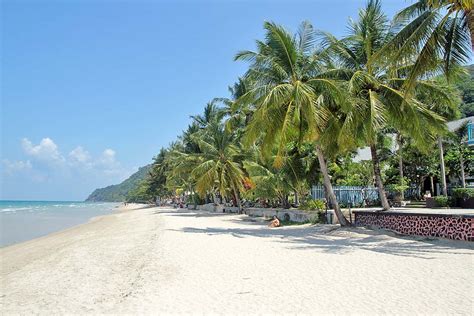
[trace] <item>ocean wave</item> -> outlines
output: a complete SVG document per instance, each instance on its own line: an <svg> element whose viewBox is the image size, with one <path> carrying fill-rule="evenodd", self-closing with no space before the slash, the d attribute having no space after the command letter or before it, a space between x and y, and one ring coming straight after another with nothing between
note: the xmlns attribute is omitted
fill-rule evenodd
<svg viewBox="0 0 474 316"><path fill-rule="evenodd" d="M27 207L19 207L15 208L6 208L0 209L0 213L14 212L19 211L24 211L31 210L29 211L33 210L33 208Z"/></svg>

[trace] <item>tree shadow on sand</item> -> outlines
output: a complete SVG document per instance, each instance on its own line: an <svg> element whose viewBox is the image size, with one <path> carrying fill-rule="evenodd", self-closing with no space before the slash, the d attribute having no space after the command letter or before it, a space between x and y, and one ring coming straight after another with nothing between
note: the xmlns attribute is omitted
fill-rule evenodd
<svg viewBox="0 0 474 316"><path fill-rule="evenodd" d="M339 228L328 230L327 225L320 225L301 227L286 227L274 229L255 223L247 223L255 228L217 228L213 227L203 228L185 227L177 231L181 231L187 233L206 234L210 236L223 235L230 235L237 238L247 238L252 237L273 239L278 242L287 244L289 249L293 249L298 251L311 250L334 254L343 254L358 250L362 250L392 255L426 259L436 259L436 254L473 254L474 244L468 242L417 237L403 237L387 231L371 230L357 227L349 228Z"/></svg>
<svg viewBox="0 0 474 316"><path fill-rule="evenodd" d="M158 215L160 214L165 215L169 215L183 217L192 217L196 218L203 217L220 217L232 215L236 215L235 214L227 213L218 213L210 212L198 211L183 209L177 209L174 211L170 211L169 209L167 210L160 211L160 210L153 212L154 215Z"/></svg>
<svg viewBox="0 0 474 316"><path fill-rule="evenodd" d="M184 227L176 231L187 233L205 234L210 236L223 235L230 235L236 238L268 238L287 245L291 249L303 251L312 250L335 254L343 254L358 250L362 250L398 256L402 256L426 259L435 259L437 254L473 254L474 248L474 243L469 242L411 236L404 236L385 230L372 230L360 227L341 228L335 225L315 225L287 226L279 228L267 228L265 219L226 213L216 213L183 209L177 209L173 211L167 210L153 212L155 214L163 214L181 217L203 218L210 217L223 217L225 221L244 226L236 228L228 228L210 227L206 228Z"/></svg>

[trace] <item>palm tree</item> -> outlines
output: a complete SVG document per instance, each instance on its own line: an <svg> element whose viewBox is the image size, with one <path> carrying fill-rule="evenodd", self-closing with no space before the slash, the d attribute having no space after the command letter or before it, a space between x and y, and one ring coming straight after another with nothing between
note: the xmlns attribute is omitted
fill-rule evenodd
<svg viewBox="0 0 474 316"><path fill-rule="evenodd" d="M169 168L165 174L166 178L166 186L168 190L175 192L180 191L184 192L187 191L194 193L193 188L195 184L195 179L191 176L191 172L197 164L197 159L192 155L196 155L199 151L199 148L195 142L189 143L188 141L191 136L187 136L187 130L181 138L180 141L172 143L164 161Z"/></svg>
<svg viewBox="0 0 474 316"><path fill-rule="evenodd" d="M461 183L464 189L466 187L465 174L465 163L464 158L468 149L466 144L468 139L468 123L470 122L465 122L454 131L451 136L450 140L459 156L460 169L461 179Z"/></svg>
<svg viewBox="0 0 474 316"><path fill-rule="evenodd" d="M324 154L324 149L320 140L323 133L332 114L329 110L330 106L343 101L343 94L334 80L327 79L324 75L323 62L319 51L314 48L314 30L310 23L306 22L302 23L297 35L293 36L280 26L267 21L264 25L266 32L265 41L257 41L257 51L244 51L237 54L234 59L248 61L252 64L245 77L253 84L248 91L239 98L238 102L245 104L253 104L256 109L246 129L244 140L247 145L259 140L264 154L270 153L276 144L277 152L274 164L278 167L282 167L287 143L291 140L295 140L300 144L305 140L316 142L316 150L324 180L324 184L329 198L341 225L349 225L347 219L343 216L332 188Z"/></svg>
<svg viewBox="0 0 474 316"><path fill-rule="evenodd" d="M447 79L437 76L432 84L436 86L442 87L443 94L441 95L432 90L418 91L417 96L418 99L423 101L424 104L429 104L431 109L449 121L458 118L460 114L459 111L459 107L460 101L458 93L454 86L445 84ZM443 196L447 196L447 191L446 170L444 158L443 136L447 131L446 129L440 133L432 136L436 138L440 164L440 173L442 192Z"/></svg>
<svg viewBox="0 0 474 316"><path fill-rule="evenodd" d="M289 183L286 173L280 168L275 167L272 162L275 158L275 156L270 157L268 160L260 156L253 159L248 159L243 162L244 167L255 186L250 192L254 194L259 198L272 200L276 198L283 207L285 208L289 207L287 200L288 200L288 195L292 189Z"/></svg>
<svg viewBox="0 0 474 316"><path fill-rule="evenodd" d="M407 92L412 92L416 79L428 73L441 69L449 80L458 74L458 66L464 64L471 59L474 48L474 13L472 0L418 0L418 1L399 12L396 16L394 21L401 29L386 46L380 56L390 54L392 59L403 63L408 60L414 62L410 72L409 79L406 83ZM442 63L438 62L441 57Z"/></svg>
<svg viewBox="0 0 474 316"><path fill-rule="evenodd" d="M167 157L170 152L162 147L159 153L154 159L148 175L145 180L146 186L146 191L148 195L154 198L158 197L161 198L169 195L169 191L166 186L166 182L167 178L166 175L170 169L169 162L168 164Z"/></svg>
<svg viewBox="0 0 474 316"><path fill-rule="evenodd" d="M380 161L377 151L379 134L390 128L414 138L420 145L424 145L439 130L444 128L444 119L431 110L429 106L412 96L406 96L403 87L407 79L403 78L404 70L395 68L392 60L388 58L381 59L376 57L392 36L388 19L382 11L380 2L376 0L370 0L364 9L360 9L358 21L350 22L350 34L341 40L337 40L331 34L323 34L324 42L330 47L336 62L343 66L338 73L348 80L348 89L352 97L352 105L347 111L347 115L342 130L340 143L348 143L351 139L362 140L370 147L376 184L383 210L390 209L381 176ZM428 91L444 101L451 103L448 98L436 84L426 81L417 81L415 88L419 91Z"/></svg>
<svg viewBox="0 0 474 316"><path fill-rule="evenodd" d="M237 132L240 139L242 130L246 125L253 111L250 105L237 102L238 99L248 91L249 84L245 78L239 78L237 82L233 86L229 87L229 91L231 96L230 98L216 98L212 101L215 103L219 102L224 106L221 109L222 113L225 120L225 126L229 131L233 130Z"/></svg>
<svg viewBox="0 0 474 316"><path fill-rule="evenodd" d="M195 180L195 189L202 197L209 192L217 192L223 197L234 197L240 212L242 208L241 204L240 193L244 188L245 173L242 166L243 154L235 142L235 135L229 132L220 124L215 124L208 126L209 130L205 137L198 133L195 138L201 152L196 154L191 154L187 159L191 159L195 161L195 167L191 170L191 175Z"/></svg>
<svg viewBox="0 0 474 316"><path fill-rule="evenodd" d="M202 129L209 125L213 123L220 122L224 114L220 108L218 107L214 101L208 102L204 109L204 113L201 115L197 115L191 116L191 117L198 127Z"/></svg>

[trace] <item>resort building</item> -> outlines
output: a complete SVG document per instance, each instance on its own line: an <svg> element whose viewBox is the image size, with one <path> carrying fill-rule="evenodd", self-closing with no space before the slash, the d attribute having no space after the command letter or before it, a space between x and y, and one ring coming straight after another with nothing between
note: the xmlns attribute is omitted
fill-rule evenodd
<svg viewBox="0 0 474 316"><path fill-rule="evenodd" d="M463 124L467 123L468 132L468 136L467 143L470 146L474 146L474 116L469 116L471 117L468 117L453 121L447 123L447 124L449 131L453 132L460 128Z"/></svg>

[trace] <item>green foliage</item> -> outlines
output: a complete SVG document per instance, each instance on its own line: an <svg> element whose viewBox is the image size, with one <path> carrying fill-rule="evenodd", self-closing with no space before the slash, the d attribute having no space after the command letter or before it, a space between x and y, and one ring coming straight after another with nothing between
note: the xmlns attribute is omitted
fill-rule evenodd
<svg viewBox="0 0 474 316"><path fill-rule="evenodd" d="M394 23L402 26L384 48L379 58L383 59L389 57L403 66L407 60L415 60L413 64L408 67L408 81L405 85L411 92L417 80L424 75L430 75L434 72L442 71L447 78L451 80L456 78L459 74L459 66L467 62L472 56L468 16L467 12L472 9L472 1L441 1L419 0L399 12L395 18Z"/></svg>
<svg viewBox="0 0 474 316"><path fill-rule="evenodd" d="M360 162L353 161L353 155L349 155L347 156L339 157L335 159L329 166L331 173L333 177L333 181L338 185L347 186L364 186L373 185L373 169L372 162L367 160L359 161Z"/></svg>
<svg viewBox="0 0 474 316"><path fill-rule="evenodd" d="M403 192L409 188L408 184L407 186L408 181L406 177L405 177L401 180L402 181L398 180L398 183L389 185L388 188L391 191L399 193Z"/></svg>
<svg viewBox="0 0 474 316"><path fill-rule="evenodd" d="M320 211L325 210L325 202L321 200L307 199L299 206L299 209L310 211Z"/></svg>
<svg viewBox="0 0 474 316"><path fill-rule="evenodd" d="M459 89L462 100L462 104L460 106L460 110L462 114L462 117L474 116L474 65L469 65L471 66L466 66L467 73L462 75L456 83L456 87Z"/></svg>
<svg viewBox="0 0 474 316"><path fill-rule="evenodd" d="M187 203L192 204L201 205L205 203L205 199L204 199L198 194L197 193L193 193L188 196Z"/></svg>
<svg viewBox="0 0 474 316"><path fill-rule="evenodd" d="M474 188L455 188L457 189L453 189L453 197L462 199L473 198L474 198Z"/></svg>
<svg viewBox="0 0 474 316"><path fill-rule="evenodd" d="M126 201L129 202L141 203L150 202L154 200L154 196L149 194L147 185L146 184L146 180L144 180L138 184L135 188L128 192L127 196L126 197Z"/></svg>
<svg viewBox="0 0 474 316"><path fill-rule="evenodd" d="M434 140L427 152L420 150L417 145L413 143L410 139L405 138L401 150L402 159L403 161L404 185L418 188L420 193L425 180L425 179L431 176L436 177L439 173L439 152L436 144ZM386 171L387 176L386 181L394 190L399 192L400 187L399 166L399 159L398 155L392 155L387 161L388 167Z"/></svg>
<svg viewBox="0 0 474 316"><path fill-rule="evenodd" d="M435 197L434 198L435 202L437 207L445 207L449 206L449 201L448 197L444 196L437 196Z"/></svg>
<svg viewBox="0 0 474 316"><path fill-rule="evenodd" d="M121 183L116 185L112 185L107 187L94 190L85 201L94 202L122 202L126 200L128 194L133 190L137 189L138 187L146 177L151 167L150 164L146 166L142 167L135 173Z"/></svg>

